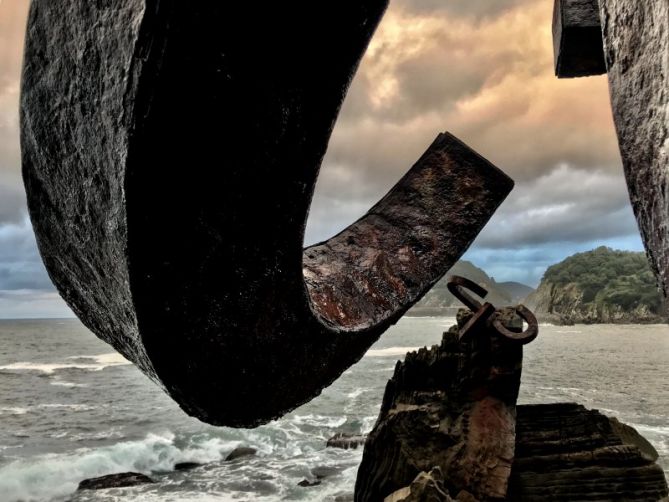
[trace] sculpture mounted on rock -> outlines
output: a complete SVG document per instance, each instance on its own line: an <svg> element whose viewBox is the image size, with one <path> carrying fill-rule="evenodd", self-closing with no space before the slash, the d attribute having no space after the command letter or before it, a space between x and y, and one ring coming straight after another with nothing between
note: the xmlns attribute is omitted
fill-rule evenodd
<svg viewBox="0 0 669 502"><path fill-rule="evenodd" d="M247 4L243 2L194 3L130 0L102 3L33 0L28 23L21 98L23 171L31 216L42 257L58 290L83 323L163 387L186 412L214 425L254 426L277 417L312 398L358 360L381 333L398 320L460 257L513 187L512 180L449 134L441 134L402 180L361 219L330 240L302 250L305 224L322 157L350 81L388 1Z"/></svg>

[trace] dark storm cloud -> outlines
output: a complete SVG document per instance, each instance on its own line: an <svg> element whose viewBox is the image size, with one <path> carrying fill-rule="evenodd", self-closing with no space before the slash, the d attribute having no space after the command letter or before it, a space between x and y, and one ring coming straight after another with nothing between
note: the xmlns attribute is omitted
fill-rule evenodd
<svg viewBox="0 0 669 502"><path fill-rule="evenodd" d="M27 218L15 224L7 223L0 225L0 290L16 290L27 289L52 291L54 288L45 270L38 252L33 231Z"/></svg>

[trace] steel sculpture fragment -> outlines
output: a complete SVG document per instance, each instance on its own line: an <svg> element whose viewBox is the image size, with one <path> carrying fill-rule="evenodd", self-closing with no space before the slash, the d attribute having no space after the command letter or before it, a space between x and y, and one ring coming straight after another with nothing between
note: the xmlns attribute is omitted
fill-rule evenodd
<svg viewBox="0 0 669 502"><path fill-rule="evenodd" d="M579 49L569 52L559 40L559 32L554 30L556 53L556 73L560 74L560 68L578 68L581 62L575 54L601 54L608 77L613 114L623 166L632 205L649 260L665 298L669 299L669 131L669 2L665 0L556 0L554 18L578 18L580 13L586 12L591 36L581 38ZM602 71L594 71L586 74L598 74ZM592 36L593 29L598 33ZM564 74L560 76L579 76Z"/></svg>
<svg viewBox="0 0 669 502"><path fill-rule="evenodd" d="M302 250L304 229L318 171L343 98L360 59L388 1L284 3L139 1L89 2L34 0L30 12L24 63L21 108L23 171L30 211L42 257L60 293L84 323L165 389L187 413L212 424L251 427L270 420L313 398L362 356L383 331L398 320L459 259L513 186L511 179L451 135L441 133L403 179L359 221L328 241Z"/></svg>

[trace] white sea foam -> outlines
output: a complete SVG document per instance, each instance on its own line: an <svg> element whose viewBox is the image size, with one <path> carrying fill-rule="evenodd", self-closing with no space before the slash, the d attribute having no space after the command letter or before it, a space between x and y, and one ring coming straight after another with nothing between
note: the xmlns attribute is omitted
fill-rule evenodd
<svg viewBox="0 0 669 502"><path fill-rule="evenodd" d="M368 357L389 357L404 356L407 352L416 351L421 347L389 347L382 349L374 349L368 350L365 356Z"/></svg>
<svg viewBox="0 0 669 502"><path fill-rule="evenodd" d="M114 473L130 471L146 473L171 471L177 462L191 462L206 463L220 460L236 446L238 442L225 441L215 437L203 438L198 442L191 441L186 447L178 448L174 443L174 436L170 434L149 434L143 441L122 442L111 446L95 449L82 449L66 454L50 454L26 460L18 460L0 468L0 492L3 502L41 502L68 495L76 490L78 483L84 479Z"/></svg>
<svg viewBox="0 0 669 502"><path fill-rule="evenodd" d="M108 353L108 354L73 356L66 359L69 360L77 360L74 362L52 363L17 362L6 365L0 366L0 370L11 371L34 371L49 375L59 370L68 369L80 369L92 371L100 371L108 367L131 364L130 362L117 353Z"/></svg>
<svg viewBox="0 0 669 502"><path fill-rule="evenodd" d="M50 382L50 384L56 386L60 386L70 388L88 387L88 385L87 384L83 384L70 382L59 380L55 380Z"/></svg>
<svg viewBox="0 0 669 502"><path fill-rule="evenodd" d="M0 415L6 414L17 415L22 415L27 414L28 410L27 408L17 407L0 407Z"/></svg>

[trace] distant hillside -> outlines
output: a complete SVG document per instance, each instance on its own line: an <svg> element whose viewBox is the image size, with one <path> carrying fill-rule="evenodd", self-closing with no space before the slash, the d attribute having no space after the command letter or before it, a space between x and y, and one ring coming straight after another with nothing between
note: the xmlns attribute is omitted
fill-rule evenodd
<svg viewBox="0 0 669 502"><path fill-rule="evenodd" d="M519 283L498 283L481 269L466 261L458 261L448 272L445 277L432 288L421 301L414 306L407 314L411 316L423 316L454 315L458 308L463 308L462 304L451 295L447 288L447 281L449 276L458 275L469 279L487 289L489 293L486 300L497 306L513 305L519 302L515 299L527 296L534 289ZM521 290L527 292L521 295L516 294Z"/></svg>
<svg viewBox="0 0 669 502"><path fill-rule="evenodd" d="M521 302L532 293L535 291L534 288L521 283L515 282L502 282L496 284L511 295L512 303L516 304Z"/></svg>
<svg viewBox="0 0 669 502"><path fill-rule="evenodd" d="M666 322L662 310L662 300L644 253L636 252L618 251L605 247L601 247L589 252L578 253L547 269L537 291L530 295L525 302L541 318L548 321L566 324L579 323L647 323Z"/></svg>

